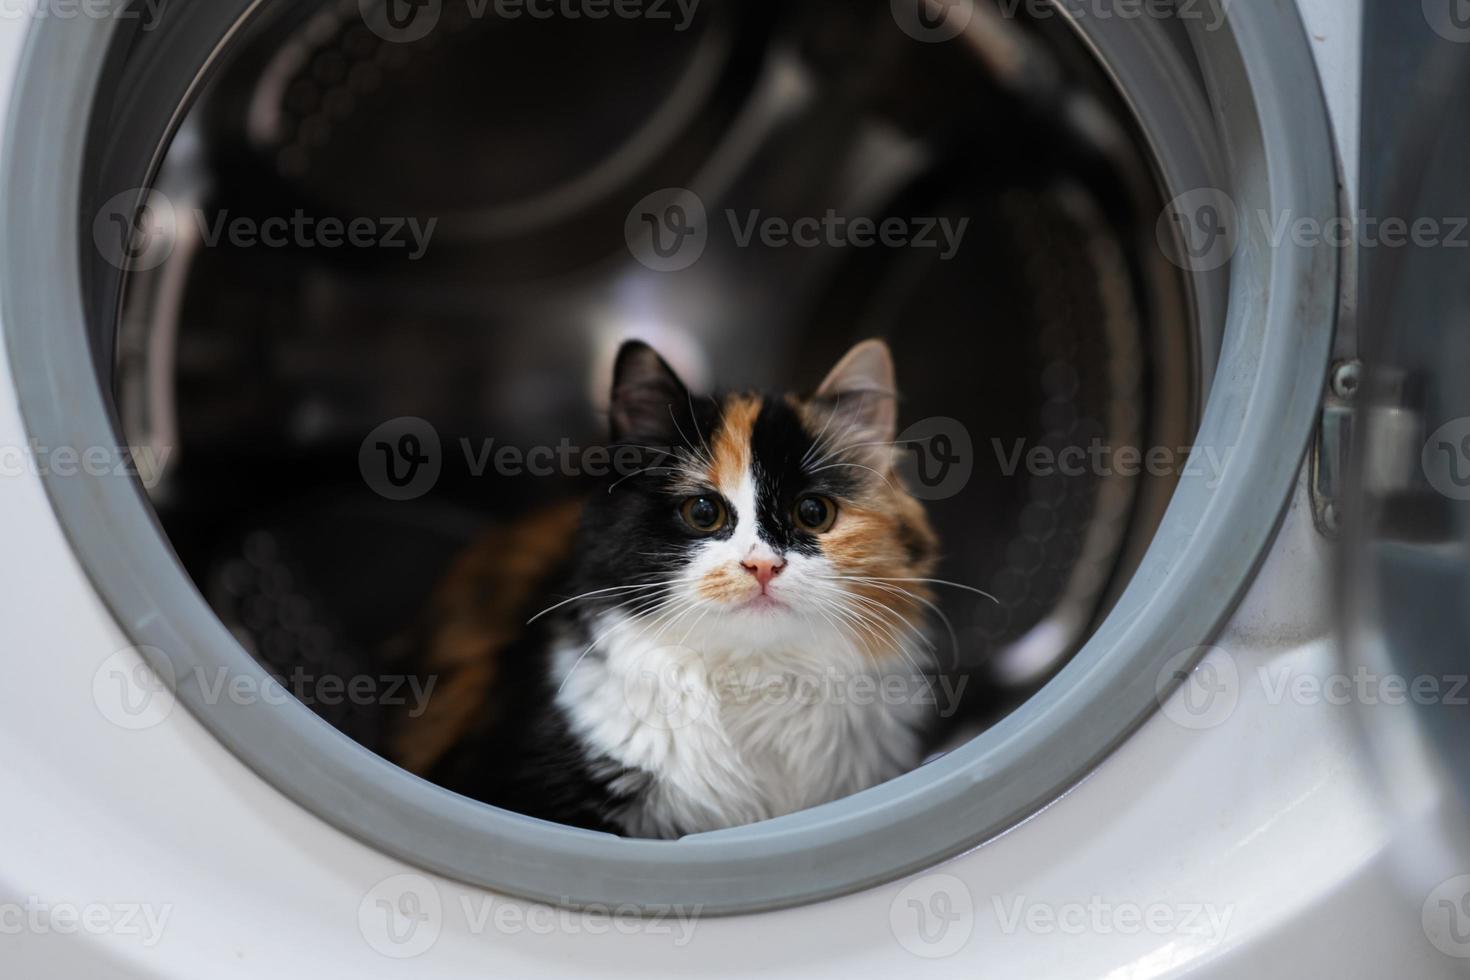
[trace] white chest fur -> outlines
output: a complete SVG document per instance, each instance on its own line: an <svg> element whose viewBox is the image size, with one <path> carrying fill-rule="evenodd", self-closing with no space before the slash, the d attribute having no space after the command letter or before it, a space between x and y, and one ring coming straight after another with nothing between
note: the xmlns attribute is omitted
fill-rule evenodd
<svg viewBox="0 0 1470 980"><path fill-rule="evenodd" d="M914 667L922 658L913 648L875 659L857 652L844 637L816 632L806 640L735 647L726 639L649 640L624 624L608 622L601 656L580 658L584 648L569 643L554 657L558 703L587 747L631 771L615 789L633 793L633 802L616 817L624 832L633 836L668 837L740 825L781 815L844 796L896 776L919 763L921 724L936 711L927 680Z"/></svg>

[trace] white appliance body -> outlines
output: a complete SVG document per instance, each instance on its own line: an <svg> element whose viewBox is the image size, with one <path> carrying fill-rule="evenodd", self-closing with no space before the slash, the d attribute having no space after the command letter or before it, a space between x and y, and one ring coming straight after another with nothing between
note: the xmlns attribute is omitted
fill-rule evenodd
<svg viewBox="0 0 1470 980"><path fill-rule="evenodd" d="M1440 788L1426 776L1398 789L1398 806L1387 810L1367 764L1351 707L1283 693L1283 678L1331 678L1346 669L1332 636L1331 543L1315 529L1305 475L1268 558L1205 665L1234 680L1229 706L1206 721L1166 705L1073 791L997 840L909 878L816 905L756 916L704 917L696 907L645 920L615 908L572 912L497 895L407 867L319 821L248 770L179 704L148 725L122 726L108 706L110 678L141 663L77 562L36 473L5 354L0 350L0 446L8 453L0 491L0 612L7 662L0 726L6 805L0 809L0 959L8 976L186 978L465 976L682 977L695 973L792 978L931 975L961 977L1264 977L1452 975L1457 963L1430 942L1421 923L1420 899L1398 874L1397 847L1430 834L1446 812ZM1356 2L1300 0L1334 121L1349 198L1356 178L1358 44ZM0 25L0 106L20 71L30 3L9 3Z"/></svg>

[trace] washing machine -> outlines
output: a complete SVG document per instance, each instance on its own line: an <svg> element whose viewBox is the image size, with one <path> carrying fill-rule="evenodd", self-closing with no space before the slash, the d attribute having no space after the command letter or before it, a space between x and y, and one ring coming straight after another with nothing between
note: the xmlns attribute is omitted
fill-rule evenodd
<svg viewBox="0 0 1470 980"><path fill-rule="evenodd" d="M1470 855L1465 846L1466 594L1470 443L1463 175L1470 132L1454 105L1470 83L1470 23L1457 0L1381 3L1346 0L683 0L8 0L0 11L0 322L1 616L6 644L0 951L7 977L518 976L1452 977L1470 965ZM389 706L413 702L415 678L393 673L392 638L418 615L442 570L482 527L585 490L573 466L500 465L498 451L593 442L617 344L649 340L692 382L798 387L856 339L886 337L904 388L905 474L946 543L942 574L994 597L945 596L950 665L942 736L919 768L852 796L759 823L663 841L599 834L498 809L415 774L394 755Z"/></svg>

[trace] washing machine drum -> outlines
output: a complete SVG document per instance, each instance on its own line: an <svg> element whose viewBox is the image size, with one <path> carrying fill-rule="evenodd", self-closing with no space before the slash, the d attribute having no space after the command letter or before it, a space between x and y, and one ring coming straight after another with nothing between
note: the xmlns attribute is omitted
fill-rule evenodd
<svg viewBox="0 0 1470 980"><path fill-rule="evenodd" d="M1315 418L1308 391L1323 377L1332 327L1337 256L1329 248L1270 248L1240 216L1260 209L1330 218L1337 212L1331 145L1300 24L1279 5L1234 6L1217 19L1080 17L1065 3L1020 17L978 0L933 19L921 3L703 4L683 19L502 16L470 4L210 2L150 14L141 3L110 19L39 22L18 91L7 168L5 322L49 326L7 333L25 415L38 442L127 446L138 480L47 481L54 505L95 585L163 679L227 672L254 682L376 673L450 561L482 529L586 490L580 477L483 471L484 448L597 444L612 354L625 337L649 339L692 381L799 391L859 338L885 336L899 364L907 442L923 448L904 463L944 542L942 577L993 593L994 604L946 596L952 674L966 685L931 762L889 783L804 813L673 842L630 841L546 824L430 787L393 764L382 706L302 697L226 707L179 683L177 697L242 760L322 818L416 865L516 894L573 903L697 904L712 912L776 908L852 890L929 865L999 833L1065 792L1156 707L1232 608L1288 500ZM823 216L924 222L929 241L776 243L741 229ZM407 492L365 474L373 436L408 420L438 441L432 482ZM652 201L698 220L696 251L651 249L634 233ZM1102 447L1104 463L1079 469L1046 462ZM1147 447L1168 447L1170 463L1143 466Z"/></svg>

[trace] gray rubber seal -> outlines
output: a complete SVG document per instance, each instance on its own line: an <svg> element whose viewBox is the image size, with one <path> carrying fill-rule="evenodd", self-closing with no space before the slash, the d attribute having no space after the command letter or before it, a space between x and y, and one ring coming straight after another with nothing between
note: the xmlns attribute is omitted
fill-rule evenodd
<svg viewBox="0 0 1470 980"><path fill-rule="evenodd" d="M467 800L417 779L332 730L301 704L201 704L200 684L179 684L180 698L208 729L254 771L324 820L371 845L430 871L527 897L557 903L701 907L709 914L774 909L853 891L933 865L1002 832L1068 790L1157 707L1157 679L1211 637L1228 616L1275 531L1309 442L1326 369L1337 295L1337 256L1330 246L1271 245L1255 220L1244 223L1229 272L1196 276L1195 305L1201 319L1223 318L1224 341L1197 443L1222 463L1184 476L1147 556L1112 614L1078 656L1034 698L979 738L926 767L856 796L767 823L670 842L624 840L536 821ZM1202 187L1224 188L1244 214L1290 215L1325 222L1339 212L1332 143L1313 58L1294 3L1231 3L1223 27L1183 24L1196 64L1177 47L1180 22L1094 15L1095 2L1079 4L1072 23L1112 72L1150 140L1167 197ZM119 445L95 371L84 313L82 262L93 250L82 154L95 92L127 82L105 77L115 20L52 18L34 23L8 117L0 261L0 314L24 417L39 445L88 447ZM264 685L267 677L212 613L178 563L137 485L128 479L46 477L47 490L76 555L123 629L178 679L223 668ZM196 74L225 36L218 23L212 36L187 38L186 65ZM245 10L236 0L174 7Z"/></svg>

